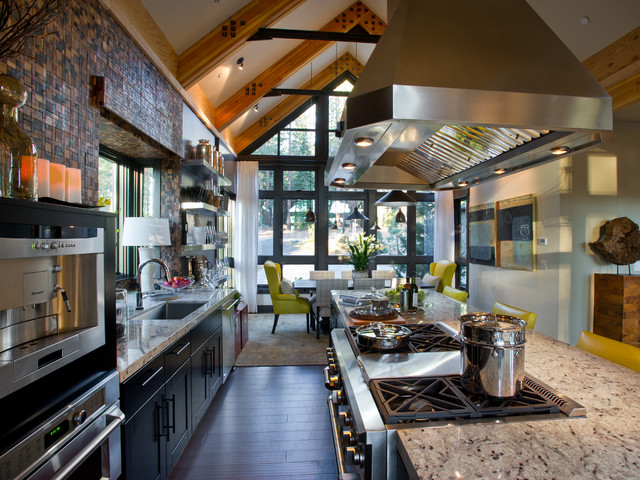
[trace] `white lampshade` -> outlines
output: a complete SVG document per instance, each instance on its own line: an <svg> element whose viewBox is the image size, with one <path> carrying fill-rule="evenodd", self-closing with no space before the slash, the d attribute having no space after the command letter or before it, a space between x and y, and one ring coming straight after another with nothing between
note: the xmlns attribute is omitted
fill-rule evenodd
<svg viewBox="0 0 640 480"><path fill-rule="evenodd" d="M125 217L122 235L122 246L170 246L171 242L168 218L141 217Z"/></svg>

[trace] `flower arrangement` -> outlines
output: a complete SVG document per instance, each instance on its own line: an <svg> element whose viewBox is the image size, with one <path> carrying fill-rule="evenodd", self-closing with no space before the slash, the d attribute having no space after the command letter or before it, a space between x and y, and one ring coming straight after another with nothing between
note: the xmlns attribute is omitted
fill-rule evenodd
<svg viewBox="0 0 640 480"><path fill-rule="evenodd" d="M364 235L360 233L357 239L352 241L345 237L343 242L350 255L349 264L353 265L355 271L367 271L370 259L372 258L385 248L384 246L374 238Z"/></svg>

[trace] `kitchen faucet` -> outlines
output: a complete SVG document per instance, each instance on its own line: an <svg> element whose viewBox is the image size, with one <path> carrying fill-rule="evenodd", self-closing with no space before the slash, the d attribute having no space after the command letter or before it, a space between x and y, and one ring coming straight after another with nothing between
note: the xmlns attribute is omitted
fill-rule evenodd
<svg viewBox="0 0 640 480"><path fill-rule="evenodd" d="M166 263L159 259L152 258L147 260L139 265L137 274L138 280L137 292L136 297L136 309L141 310L144 308L143 303L143 297L141 283L141 274L142 270L147 264L152 263L157 263L163 267L167 282L171 277L170 271Z"/></svg>

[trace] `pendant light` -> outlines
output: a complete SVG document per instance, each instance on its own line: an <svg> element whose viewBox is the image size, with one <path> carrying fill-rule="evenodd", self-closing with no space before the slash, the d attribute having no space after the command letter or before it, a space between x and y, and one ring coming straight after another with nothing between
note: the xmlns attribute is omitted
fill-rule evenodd
<svg viewBox="0 0 640 480"><path fill-rule="evenodd" d="M395 219L396 223L406 223L406 218L403 212L399 209L397 214L396 215Z"/></svg>
<svg viewBox="0 0 640 480"><path fill-rule="evenodd" d="M310 209L306 214L305 221L308 223L315 223L316 219L316 217L313 211Z"/></svg>
<svg viewBox="0 0 640 480"><path fill-rule="evenodd" d="M338 222L334 223L332 227L331 226L331 230L337 230L339 229L337 223Z"/></svg>
<svg viewBox="0 0 640 480"><path fill-rule="evenodd" d="M350 215L346 217L346 220L363 220L368 221L368 218L358 211L358 207L354 207L353 211Z"/></svg>
<svg viewBox="0 0 640 480"><path fill-rule="evenodd" d="M381 230L381 229L377 223L377 220L374 225L370 228L370 230L375 231Z"/></svg>
<svg viewBox="0 0 640 480"><path fill-rule="evenodd" d="M391 190L378 200L374 203L379 206L385 206L396 207L416 205L419 202L405 192L401 190Z"/></svg>

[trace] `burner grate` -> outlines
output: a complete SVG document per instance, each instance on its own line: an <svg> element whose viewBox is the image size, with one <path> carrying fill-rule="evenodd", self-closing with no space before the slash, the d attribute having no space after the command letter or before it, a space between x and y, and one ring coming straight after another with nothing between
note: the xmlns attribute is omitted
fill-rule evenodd
<svg viewBox="0 0 640 480"><path fill-rule="evenodd" d="M406 348L394 350L392 353L419 353L433 351L460 351L460 342L433 324L410 324L405 326L411 330L411 334L408 346ZM354 352L356 355L369 354L379 354L383 353L377 349L369 347L365 347L358 344L356 331L358 327L347 327L348 337Z"/></svg>
<svg viewBox="0 0 640 480"><path fill-rule="evenodd" d="M496 398L467 393L461 386L460 375L438 377L412 377L396 379L375 379L371 381L370 387L379 410L386 424L394 424L441 420L475 419L525 415L556 414L561 411L557 402L552 399L538 393L539 386L533 379L525 376L524 389L514 398Z"/></svg>

